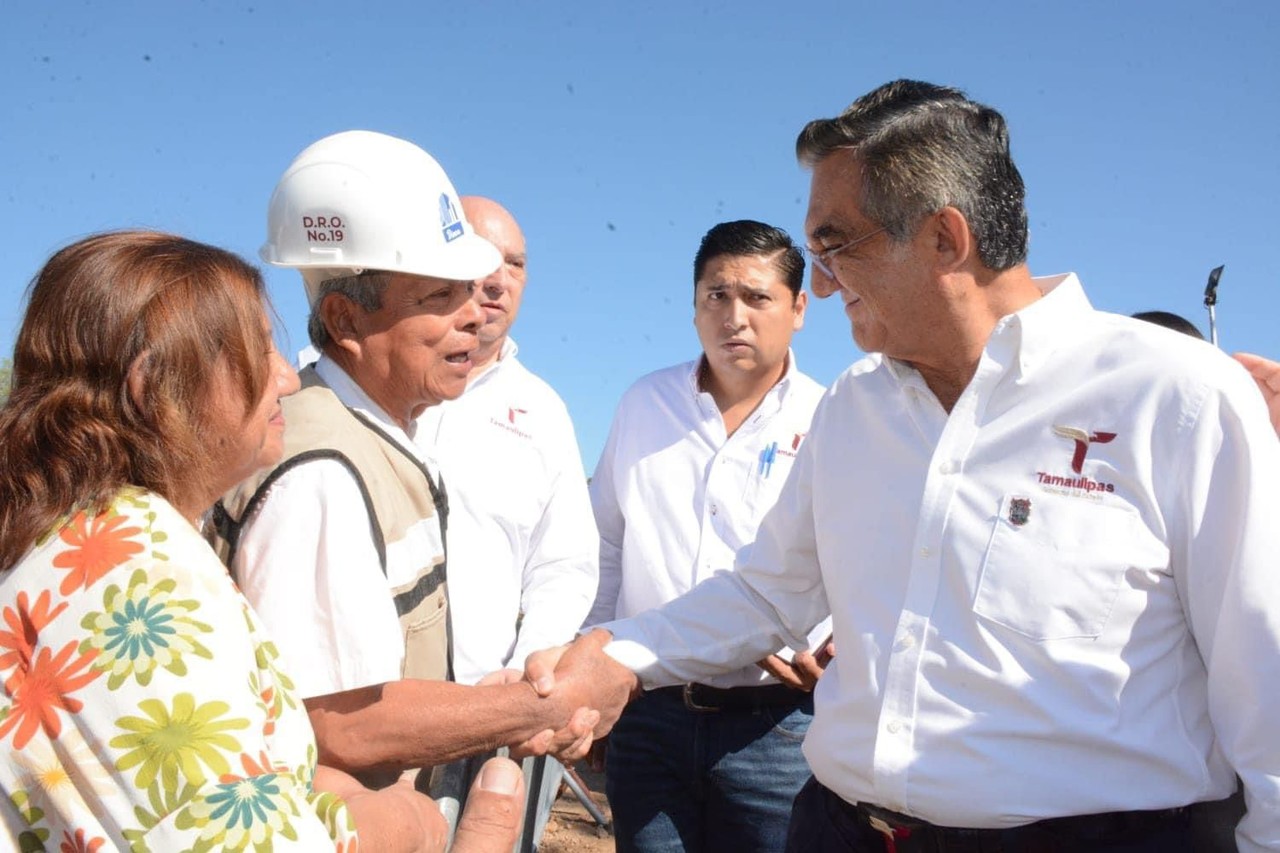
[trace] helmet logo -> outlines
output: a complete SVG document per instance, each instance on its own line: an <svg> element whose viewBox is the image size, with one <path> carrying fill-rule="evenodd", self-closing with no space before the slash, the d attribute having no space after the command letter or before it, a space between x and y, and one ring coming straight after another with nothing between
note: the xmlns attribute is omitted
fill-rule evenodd
<svg viewBox="0 0 1280 853"><path fill-rule="evenodd" d="M439 201L441 223L443 236L446 243L463 235L463 227L454 204L447 193L441 193Z"/></svg>
<svg viewBox="0 0 1280 853"><path fill-rule="evenodd" d="M344 231L344 223L340 216L336 215L329 216L319 215L315 216L306 215L302 217L302 226L306 233L307 242L342 242L345 236Z"/></svg>

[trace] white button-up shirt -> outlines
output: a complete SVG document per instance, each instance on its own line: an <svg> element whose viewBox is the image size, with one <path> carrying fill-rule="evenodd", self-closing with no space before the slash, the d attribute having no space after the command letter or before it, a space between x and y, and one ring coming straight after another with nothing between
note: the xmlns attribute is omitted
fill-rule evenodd
<svg viewBox="0 0 1280 853"><path fill-rule="evenodd" d="M554 389L518 362L516 344L508 337L499 360L471 382L462 397L428 409L418 420L415 440L440 462L449 497L448 548L448 590L453 632L453 662L456 681L469 684L502 667L521 668L528 653L571 640L591 604L596 591L598 541L578 444L568 411Z"/></svg>
<svg viewBox="0 0 1280 853"><path fill-rule="evenodd" d="M754 541L761 518L777 499L805 437L824 388L795 368L794 355L789 354L787 371L733 435L727 436L723 418L711 395L698 388L699 359L658 371L638 380L623 396L591 484L592 502L600 532L600 588L587 623L634 615L669 602L718 572L731 571L738 555ZM774 680L753 663L734 672L708 676L701 681L721 687L751 685ZM830 634L829 623L814 627L802 647L814 648Z"/></svg>
<svg viewBox="0 0 1280 853"><path fill-rule="evenodd" d="M997 323L971 381L948 416L916 370L878 355L862 360L838 379L820 406L792 477L749 557L734 575L714 580L663 610L613 625L612 652L654 685L741 665L781 639L794 642L831 609L838 653L816 690L816 716L804 748L816 777L846 800L874 803L944 825L1001 828L1051 816L1172 807L1225 796L1233 789L1232 767L1243 777L1249 811L1238 832L1241 850L1280 849L1280 737L1270 716L1280 692L1280 447L1256 388L1241 368L1211 346L1158 327L1093 310L1074 276L1038 281L1047 296Z"/></svg>
<svg viewBox="0 0 1280 853"><path fill-rule="evenodd" d="M423 562L422 553L444 553L437 517L415 524L402 540L388 545L385 577L371 533L369 515L358 485L346 467L333 460L314 460L290 469L271 486L270 494L244 528L232 567L235 578L288 661L289 673L302 697L318 696L400 679L405 644L391 589L413 581ZM318 374L343 404L363 414L428 466L433 466L403 430L334 362L323 356L315 366Z"/></svg>

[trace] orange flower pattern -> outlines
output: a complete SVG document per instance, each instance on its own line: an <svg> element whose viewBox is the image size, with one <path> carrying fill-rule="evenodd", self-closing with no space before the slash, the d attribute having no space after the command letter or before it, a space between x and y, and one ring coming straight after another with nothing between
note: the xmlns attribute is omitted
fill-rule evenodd
<svg viewBox="0 0 1280 853"><path fill-rule="evenodd" d="M72 639L55 656L49 647L39 648L35 659L26 671L19 666L6 681L6 688L13 700L8 714L0 725L0 741L16 730L12 745L21 751L41 727L51 739L60 735L62 723L58 712L76 713L82 709L84 702L70 695L101 675L96 671L82 672L98 653L94 651L71 658L79 644Z"/></svg>
<svg viewBox="0 0 1280 853"><path fill-rule="evenodd" d="M128 520L127 516L108 510L88 520L83 512L78 513L59 533L59 539L73 547L54 556L53 567L71 569L58 588L63 595L69 595L78 588L87 588L110 571L144 550L144 543L133 538L143 533L143 527L122 527Z"/></svg>
<svg viewBox="0 0 1280 853"><path fill-rule="evenodd" d="M11 678L16 678L19 671L25 672L30 666L31 655L39 631L66 609L67 605L64 601L50 611L51 597L49 590L45 590L37 597L34 607L30 605L30 599L26 591L20 592L16 599L16 607L6 607L2 610L4 623L8 626L9 631L0 631L0 648L10 649L0 655L0 672L8 671L12 667L16 667ZM12 693L14 685L6 681L5 688Z"/></svg>
<svg viewBox="0 0 1280 853"><path fill-rule="evenodd" d="M0 825L18 829L24 848L89 853L118 849L149 850L246 848L353 851L359 846L348 808L339 798L312 790L316 751L309 721L267 635L215 556L192 526L160 497L130 489L96 517L78 514L0 577ZM135 765L153 752L160 768L167 756L180 763L183 773L142 773ZM119 569L121 583L91 590L97 582ZM84 749L55 749L73 734ZM207 647L193 639L203 633Z"/></svg>
<svg viewBox="0 0 1280 853"><path fill-rule="evenodd" d="M68 831L64 831L62 841L60 845L60 853L97 853L105 842L105 838L97 837L87 840L84 828L76 829L74 836Z"/></svg>

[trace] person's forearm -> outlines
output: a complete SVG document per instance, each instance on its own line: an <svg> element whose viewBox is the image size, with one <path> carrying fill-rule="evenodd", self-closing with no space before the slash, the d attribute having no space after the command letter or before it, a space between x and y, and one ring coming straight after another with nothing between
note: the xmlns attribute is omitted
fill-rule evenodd
<svg viewBox="0 0 1280 853"><path fill-rule="evenodd" d="M544 730L562 728L572 712L560 698L539 698L527 682L487 687L470 687L448 682L408 679L305 700L319 748L319 762L350 772L401 769L434 765L528 740Z"/></svg>

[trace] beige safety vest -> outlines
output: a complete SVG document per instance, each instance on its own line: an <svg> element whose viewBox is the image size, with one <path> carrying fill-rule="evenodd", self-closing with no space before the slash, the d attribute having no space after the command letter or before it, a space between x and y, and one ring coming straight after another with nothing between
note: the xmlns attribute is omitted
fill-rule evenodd
<svg viewBox="0 0 1280 853"><path fill-rule="evenodd" d="M438 518L442 548L447 524L447 500L442 482L438 488L426 468L376 424L344 405L310 366L299 372L303 390L281 401L286 420L284 457L276 467L264 470L237 486L215 505L208 536L225 564L231 567L243 527L269 495L273 483L289 469L321 458L345 464L358 484L369 514L370 532L379 555L382 571L386 573L387 546L404 538L409 528L425 519ZM425 554L413 580L391 590L405 643L402 677L442 680L452 679L446 589L446 560L444 551L438 554Z"/></svg>

